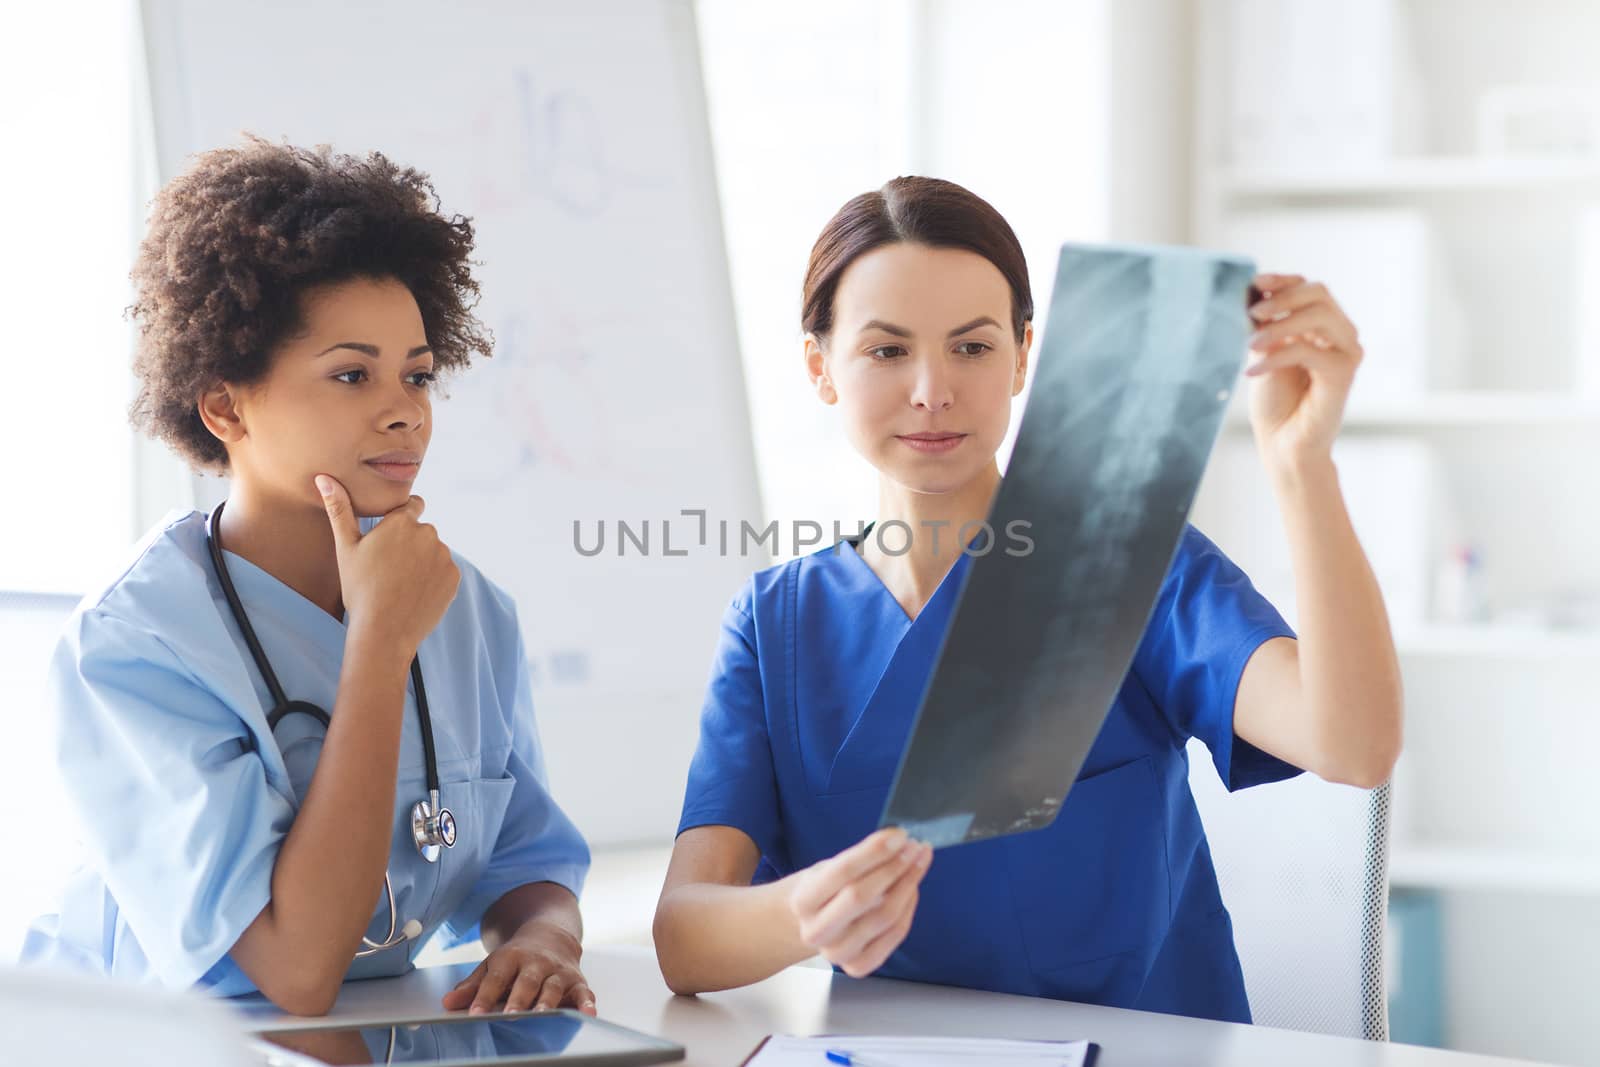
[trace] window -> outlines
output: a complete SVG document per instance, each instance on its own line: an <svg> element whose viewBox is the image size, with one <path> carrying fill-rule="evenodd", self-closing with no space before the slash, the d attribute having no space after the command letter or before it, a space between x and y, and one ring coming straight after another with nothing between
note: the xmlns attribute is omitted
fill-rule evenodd
<svg viewBox="0 0 1600 1067"><path fill-rule="evenodd" d="M875 473L848 445L834 413L810 394L801 356L799 301L808 253L823 225L847 199L902 174L925 174L957 181L994 204L1015 228L1030 263L1038 329L1045 323L1058 246L1064 240L1105 240L1111 228L1111 6L1098 0L1017 0L1000 19L989 6L930 0L887 1L866 7L848 0L820 0L802 7L753 5L733 0L698 0L697 13L736 310L766 515L782 524L809 519L851 532L877 509ZM1013 436L1026 397L1013 403Z"/></svg>
<svg viewBox="0 0 1600 1067"><path fill-rule="evenodd" d="M6 255L0 258L0 304L7 348L7 387L0 399L0 446L4 507L0 530L0 715L8 735L0 748L0 777L35 828L0 880L0 959L9 959L29 921L50 904L60 874L72 857L72 834L53 773L43 683L50 649L71 606L126 552L135 530L134 436L128 424L130 328L121 315L131 298L127 279L143 197L135 165L135 11L132 3L90 3L80 0L10 9L0 72L7 161L0 169L0 200L6 207Z"/></svg>

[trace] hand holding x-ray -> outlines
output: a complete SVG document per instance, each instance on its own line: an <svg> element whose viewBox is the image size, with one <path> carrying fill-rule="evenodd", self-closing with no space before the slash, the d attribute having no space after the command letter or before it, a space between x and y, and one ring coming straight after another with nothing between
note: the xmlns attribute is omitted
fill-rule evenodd
<svg viewBox="0 0 1600 1067"><path fill-rule="evenodd" d="M1248 369L1251 421L1265 462L1272 469L1328 458L1343 417L1343 412L1356 371L1364 356L1355 326L1324 285L1298 275L1260 274L1254 280L1254 289L1262 295L1248 310L1257 330L1249 340L1252 361Z"/></svg>

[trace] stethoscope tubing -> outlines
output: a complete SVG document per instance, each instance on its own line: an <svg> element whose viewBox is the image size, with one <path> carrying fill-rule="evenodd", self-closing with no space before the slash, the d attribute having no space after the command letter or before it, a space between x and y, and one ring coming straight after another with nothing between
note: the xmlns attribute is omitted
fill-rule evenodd
<svg viewBox="0 0 1600 1067"><path fill-rule="evenodd" d="M232 615L241 632L253 661L264 679L274 703L268 718L269 730L275 730L279 722L291 711L308 711L316 706L302 702L289 700L263 649L233 584L224 559L220 538L220 521L226 501L218 504L211 516L208 543L215 571ZM410 669L416 700L424 762L426 786L430 795L436 798L440 791L436 752L430 714L420 662L420 655L414 655ZM326 713L315 709L325 728L329 724Z"/></svg>
<svg viewBox="0 0 1600 1067"><path fill-rule="evenodd" d="M332 722L326 711L308 702L289 700L264 651L233 584L224 559L220 538L220 521L225 502L219 503L211 515L207 538L211 559L226 601L253 660L271 695L273 706L267 716L269 731L274 731L283 718L294 712L309 714L327 729ZM431 814L437 817L442 811L435 744L419 656L414 654L410 669L415 694ZM384 891L389 919L387 933L381 942L362 936L363 948L354 952L355 958L364 958L402 944L416 935L409 930L411 923L397 936L398 917L392 878L386 865L384 873ZM438 854L436 845L432 857L424 850L423 855L432 861ZM452 828L447 845L454 843L453 819Z"/></svg>

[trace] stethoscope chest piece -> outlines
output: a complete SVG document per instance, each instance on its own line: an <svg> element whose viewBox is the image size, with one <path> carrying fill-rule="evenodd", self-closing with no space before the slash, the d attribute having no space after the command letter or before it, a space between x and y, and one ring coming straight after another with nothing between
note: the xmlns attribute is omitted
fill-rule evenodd
<svg viewBox="0 0 1600 1067"><path fill-rule="evenodd" d="M422 857L429 863L438 862L442 848L452 848L456 842L457 830L453 814L441 805L437 791L430 791L429 798L416 803L411 810L411 827L414 841Z"/></svg>

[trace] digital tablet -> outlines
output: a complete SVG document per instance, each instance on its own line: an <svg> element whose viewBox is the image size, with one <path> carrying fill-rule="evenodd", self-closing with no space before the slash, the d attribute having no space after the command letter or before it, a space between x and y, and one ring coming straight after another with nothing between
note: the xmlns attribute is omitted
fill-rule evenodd
<svg viewBox="0 0 1600 1067"><path fill-rule="evenodd" d="M686 1051L679 1045L569 1010L478 1015L455 1013L380 1025L331 1025L253 1033L252 1042L263 1058L262 1062L277 1067L318 1067L325 1064L425 1064L431 1067L475 1067L557 1063L598 1067L631 1067L682 1060Z"/></svg>

